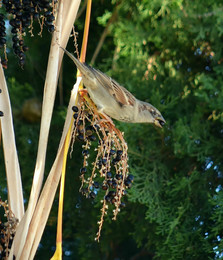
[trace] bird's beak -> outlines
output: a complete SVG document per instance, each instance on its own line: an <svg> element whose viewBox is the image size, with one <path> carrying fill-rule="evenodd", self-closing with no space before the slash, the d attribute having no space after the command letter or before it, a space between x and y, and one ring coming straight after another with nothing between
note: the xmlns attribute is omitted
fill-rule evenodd
<svg viewBox="0 0 223 260"><path fill-rule="evenodd" d="M159 127L162 128L166 122L164 118L161 116L156 118L155 119L154 124Z"/></svg>

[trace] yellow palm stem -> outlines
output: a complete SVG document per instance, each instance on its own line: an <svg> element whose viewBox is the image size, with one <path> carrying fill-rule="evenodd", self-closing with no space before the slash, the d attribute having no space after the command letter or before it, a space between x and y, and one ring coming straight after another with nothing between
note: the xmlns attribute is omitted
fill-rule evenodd
<svg viewBox="0 0 223 260"><path fill-rule="evenodd" d="M66 137L65 144L63 159L62 173L61 177L60 188L59 202L58 213L57 234L56 243L56 250L53 257L52 256L51 260L61 260L62 258L62 222L63 212L64 192L65 181L66 167L67 157L69 146L69 142L71 135L72 132L73 118L72 118L68 132Z"/></svg>
<svg viewBox="0 0 223 260"><path fill-rule="evenodd" d="M85 61L87 45L88 40L89 28L90 22L91 10L92 0L88 0L87 5L86 14L85 23L83 39L82 46L81 50L80 61L83 62Z"/></svg>

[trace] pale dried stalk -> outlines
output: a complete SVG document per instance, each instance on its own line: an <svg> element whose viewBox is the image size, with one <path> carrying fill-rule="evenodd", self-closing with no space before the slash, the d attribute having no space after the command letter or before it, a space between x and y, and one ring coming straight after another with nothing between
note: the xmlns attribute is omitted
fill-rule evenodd
<svg viewBox="0 0 223 260"><path fill-rule="evenodd" d="M80 2L82 0L66 0L64 4L62 16L63 18L62 25L61 40L60 45L64 48L65 48L69 39L72 28L77 15L77 12L79 8ZM59 58L58 69L59 70L61 66L62 58L63 60L64 51L61 50L61 53Z"/></svg>
<svg viewBox="0 0 223 260"><path fill-rule="evenodd" d="M3 111L4 115L1 119L2 136L5 165L7 181L8 191L8 195L9 205L16 218L20 220L24 214L24 209L22 187L21 176L20 169L15 141L15 137L14 132L12 114L10 100L6 82L3 70L0 63L0 89L3 91L0 94L0 111Z"/></svg>
<svg viewBox="0 0 223 260"><path fill-rule="evenodd" d="M60 32L57 28L53 35L50 51L47 70L44 91L42 110L42 114L39 141L36 165L34 173L33 182L27 210L24 217L22 221L19 225L14 240L14 253L17 257L19 259L25 243L28 230L31 219L37 202L42 184L45 166L46 151L47 147L49 131L55 97L57 84L58 69L59 51L59 47L57 43L60 36Z"/></svg>
<svg viewBox="0 0 223 260"><path fill-rule="evenodd" d="M59 46L55 43L58 42L60 32L57 29L53 35L53 37L49 57L48 66L46 75L46 79L44 89L41 124L39 142L38 151L35 170L34 173L33 182L27 211L26 212L25 217L18 227L16 235L14 239L14 245L13 249L14 253L19 260L23 249L26 239L30 222L38 199L42 183L45 165L46 152L49 132L50 125L52 114L55 97L56 92L58 68L57 64L59 59Z"/></svg>
<svg viewBox="0 0 223 260"><path fill-rule="evenodd" d="M65 141L73 114L72 109L72 105L76 104L77 94L81 78L78 78L73 90L71 96L68 108L65 124L63 132L60 143L60 145L56 159L49 175L45 184L35 211L32 221L30 225L30 230L29 234L34 241L31 252L28 259L33 259L34 256L37 249L43 232L53 203L54 198L59 182L62 170L63 157ZM24 251L26 252L27 248L25 246ZM72 140L69 140L69 144L70 142ZM26 258L21 258L24 259Z"/></svg>
<svg viewBox="0 0 223 260"><path fill-rule="evenodd" d="M59 44L64 47L67 43L79 6L80 0L75 1L69 0L64 1L60 0L59 14L57 20L56 32L54 34L51 45L46 81L44 89L43 112L44 116L42 117L39 145L37 160L29 206L25 216L20 224L14 241L15 245L14 255L16 256L16 259L32 259L34 256L47 221L61 173L61 158L63 149L63 141L61 140L59 151L56 159L40 198L40 200L36 209L35 208L42 182L45 163L45 158L48 136L50 123L55 96L56 85L58 78L58 73L62 58L62 51L59 58ZM59 34L62 27L62 38L58 40ZM66 136L67 131L65 126L63 136ZM32 216L34 220L30 224ZM64 10L68 10L66 14ZM12 252L10 256L12 260ZM63 24L60 24L60 19ZM62 5L64 9L62 12ZM48 183L52 183L49 186ZM35 239L35 244L33 244Z"/></svg>

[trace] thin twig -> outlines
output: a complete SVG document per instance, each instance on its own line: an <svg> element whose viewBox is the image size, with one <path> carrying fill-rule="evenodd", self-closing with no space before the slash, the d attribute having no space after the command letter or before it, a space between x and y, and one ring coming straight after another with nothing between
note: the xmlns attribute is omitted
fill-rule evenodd
<svg viewBox="0 0 223 260"><path fill-rule="evenodd" d="M88 0L85 0L83 5L79 11L77 15L76 20L78 20L80 16L81 16L85 9L86 9L87 3Z"/></svg>
<svg viewBox="0 0 223 260"><path fill-rule="evenodd" d="M21 176L20 169L17 152L15 141L15 136L14 131L12 114L10 100L7 86L3 70L0 63L0 88L2 92L0 94L0 109L4 114L4 116L0 118L1 122L1 127L3 147L4 153L5 163L7 182L8 191L9 205L12 211L16 217L20 220L24 214L24 209L22 187Z"/></svg>

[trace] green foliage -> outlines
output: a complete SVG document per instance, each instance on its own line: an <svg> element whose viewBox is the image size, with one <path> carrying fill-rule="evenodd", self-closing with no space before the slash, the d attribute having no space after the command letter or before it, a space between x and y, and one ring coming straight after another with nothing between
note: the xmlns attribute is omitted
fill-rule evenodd
<svg viewBox="0 0 223 260"><path fill-rule="evenodd" d="M82 158L80 142L75 145L72 159L68 161L64 216L64 243L65 259L215 259L222 258L223 248L222 236L223 228L222 154L223 120L222 105L223 95L222 34L223 30L222 1L189 1L177 0L171 1L149 0L114 1L112 3L95 1L88 50L88 59L92 56L102 32L112 13L118 10L117 18L111 25L109 34L98 57L96 67L106 72L131 91L137 98L150 102L161 111L167 123L163 129L158 129L151 125L127 124L116 122L118 128L125 132L125 138L129 147L130 172L135 176L133 187L129 192L127 207L119 214L117 222L105 221L100 244L95 243L94 239L100 214L100 202L85 199L78 193L80 181L78 176ZM44 50L47 54L49 42L36 39L31 49L35 55L30 57L30 66L25 68L26 76L22 83L22 71L13 70L11 77L8 71L10 94L13 107L17 142L22 171L25 192L27 200L31 183L37 146L39 125L25 122L19 117L19 112L25 99L32 97L41 98L43 83L41 77L35 77L35 82L29 81L37 67L43 77L46 65L41 62L38 52ZM56 100L55 111L48 149L47 171L49 170L56 153L66 109ZM49 249L54 245L56 224L57 204L53 209L36 260L53 254ZM74 65L65 58L64 81L64 99L66 105L74 79ZM81 39L83 24L82 16L75 27ZM26 142L32 139L32 145Z"/></svg>

